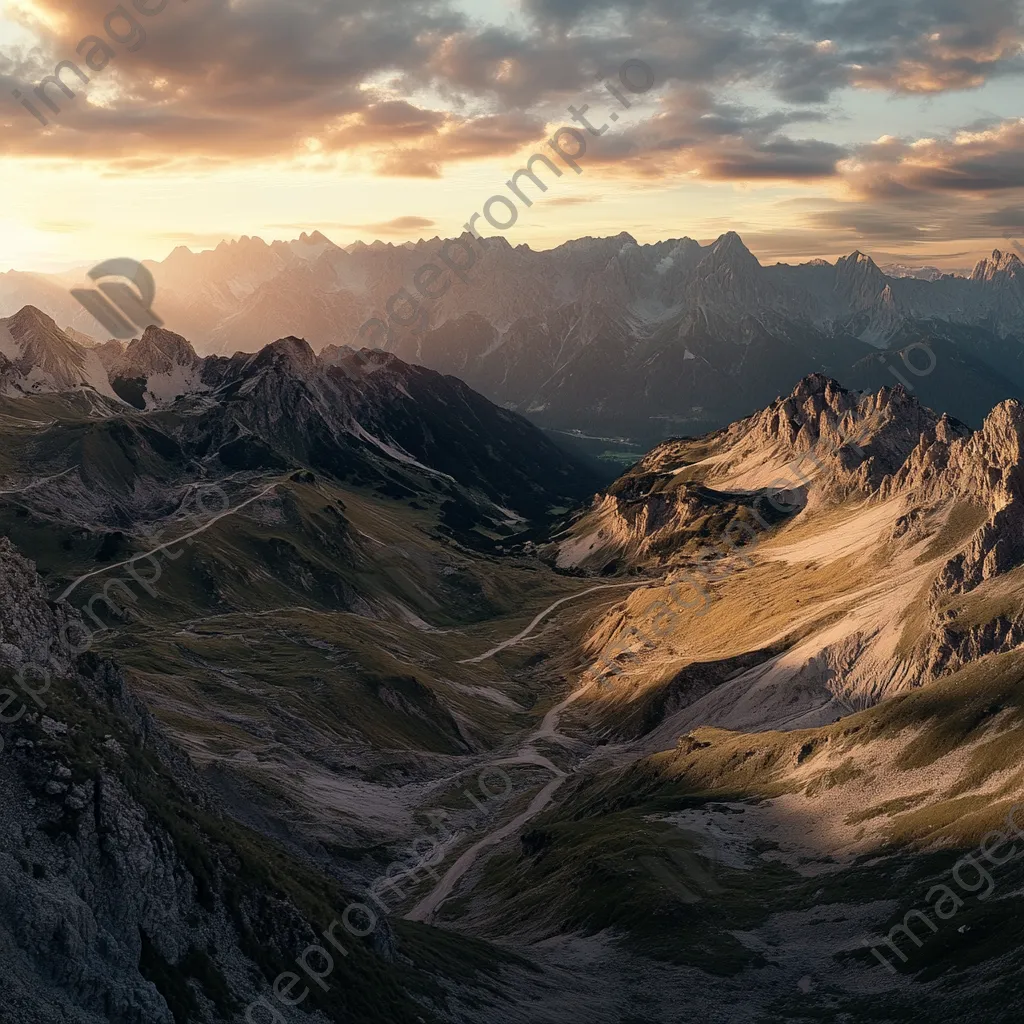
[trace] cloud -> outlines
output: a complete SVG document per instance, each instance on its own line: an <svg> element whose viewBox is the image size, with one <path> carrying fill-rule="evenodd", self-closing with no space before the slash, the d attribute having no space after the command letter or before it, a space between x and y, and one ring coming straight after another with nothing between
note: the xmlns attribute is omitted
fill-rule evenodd
<svg viewBox="0 0 1024 1024"><path fill-rule="evenodd" d="M850 155L850 150L831 142L794 138L787 132L823 119L823 114L802 110L766 114L738 105L718 101L707 89L679 88L663 98L657 113L638 127L605 137L586 157L587 164L638 177L663 178L685 175L707 181L781 181L804 182L837 177L839 163Z"/></svg>
<svg viewBox="0 0 1024 1024"><path fill-rule="evenodd" d="M975 87L996 76L1021 73L1022 9L1016 0L829 0L684 0L524 0L523 7L536 25L569 40L595 23L629 29L636 40L692 38L722 77L728 75L739 56L747 77L762 76L781 98L794 102L821 102L841 86L887 90L896 93L936 93ZM704 74L706 61L697 61Z"/></svg>
<svg viewBox="0 0 1024 1024"><path fill-rule="evenodd" d="M376 170L380 175L433 178L440 177L445 163L512 155L526 145L537 141L544 136L544 122L536 118L514 113L463 118L456 115L438 115L411 123L385 124L375 123L360 115L353 124L329 135L325 141L328 149L349 150L355 138L369 150Z"/></svg>
<svg viewBox="0 0 1024 1024"><path fill-rule="evenodd" d="M111 0L24 0L14 11L38 42L32 49L8 48L0 63L0 146L6 157L94 165L107 174L185 173L271 162L329 171L353 169L389 176L440 179L454 165L500 157L518 168L530 152L543 151L553 126L570 123L567 106L589 103L591 123L602 124L612 102L602 86L626 59L644 59L658 78L645 100L652 115L627 129L625 118L589 144L581 164L599 191L602 177L657 188L691 181L797 187L810 198L801 204L771 208L783 232L761 231L780 252L814 255L862 248L930 251L1024 232L1024 121L973 124L937 138L883 137L866 145L842 142L842 105L852 90L936 97L1024 73L1020 0L705 0L521 0L521 20L493 26L468 18L458 0L246 0L172 0L158 16L137 19L147 38L136 50L114 43L114 58L85 85L65 73L74 100L50 90L62 109L46 130L9 95L14 87L26 94L61 61L72 58L85 35L103 35ZM378 223L321 225L385 237L413 237L436 228L429 218L406 215ZM204 232L178 237L209 245L221 236ZM566 207L587 199L563 195L547 202Z"/></svg>
<svg viewBox="0 0 1024 1024"><path fill-rule="evenodd" d="M599 195L591 196L567 196L550 198L545 200L546 205L558 207L564 206L583 205L601 201L604 197Z"/></svg>
<svg viewBox="0 0 1024 1024"><path fill-rule="evenodd" d="M75 48L88 35L110 39L104 27L111 0L23 0L14 14L39 40L36 48L11 50L0 61L7 105L0 116L0 143L6 156L84 160L135 173L158 167L200 170L221 163L293 160L326 167L348 159L384 174L437 177L451 164L507 155L539 138L543 124L564 121L566 105L589 95L627 59L642 58L654 68L665 96L704 91L717 97L706 124L663 121L653 129L652 142L665 133L666 149L654 151L660 168L675 151L708 178L806 181L829 175L841 147L796 133L800 113L851 88L921 95L971 88L1000 76L1023 74L1021 6L1017 0L665 0L523 0L519 27L471 21L455 0L263 0L239 4L224 0L172 0L161 13L135 19L146 37L135 50L114 41L111 63L83 86L71 72L64 74L75 99L50 91L62 108L47 131L9 95L14 87L26 94L64 58L83 63ZM734 95L759 95L780 121L774 129L744 113L733 140L716 123L740 112ZM671 136L677 126L696 139Z"/></svg>
<svg viewBox="0 0 1024 1024"><path fill-rule="evenodd" d="M299 223L278 223L266 225L271 229L295 232L306 232L331 230L364 232L379 235L407 235L436 228L437 224L435 220L415 215L404 215L382 222L370 223L318 222L314 225Z"/></svg>
<svg viewBox="0 0 1024 1024"><path fill-rule="evenodd" d="M427 40L459 29L465 16L433 0L380 0L369 7L346 0L272 0L235 5L224 0L173 0L159 15L138 19L146 31L146 41L134 52L112 43L115 55L105 69L93 72L75 52L80 41L91 34L106 38L103 21L112 8L109 0L82 0L69 8L62 0L36 0L18 9L40 43L35 49L9 51L0 63L3 83L32 97L32 87L64 59L75 59L91 80L84 86L71 70L62 75L75 97L69 99L52 86L47 91L60 108L59 115L40 107L52 123L46 131L12 97L0 118L0 137L6 155L81 159L132 167L295 158L309 153L308 140L362 124L367 135L429 130L444 120L444 112L420 110L392 95L380 76L425 67L433 48ZM350 145L363 145L355 133Z"/></svg>
<svg viewBox="0 0 1024 1024"><path fill-rule="evenodd" d="M349 228L377 235L406 235L431 229L437 226L434 220L417 216L401 216L385 222L356 225L350 225Z"/></svg>
<svg viewBox="0 0 1024 1024"><path fill-rule="evenodd" d="M912 141L886 135L868 146L862 148L845 169L847 177L860 194L866 197L889 198L927 193L999 193L1024 187L1024 118L961 130L947 138L925 138Z"/></svg>
<svg viewBox="0 0 1024 1024"><path fill-rule="evenodd" d="M986 243L1001 236L1024 233L1024 118L986 125L975 125L939 138L908 139L886 136L859 148L837 166L841 191L836 199L816 202L812 210L802 203L798 216L809 228L848 240L900 246L916 243L923 246L975 240Z"/></svg>

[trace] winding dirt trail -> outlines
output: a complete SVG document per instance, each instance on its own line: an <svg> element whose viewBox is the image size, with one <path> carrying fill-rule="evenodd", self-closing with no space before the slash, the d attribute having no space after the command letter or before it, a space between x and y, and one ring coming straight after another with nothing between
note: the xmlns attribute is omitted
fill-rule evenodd
<svg viewBox="0 0 1024 1024"><path fill-rule="evenodd" d="M586 692L584 687L574 691L546 713L536 731L528 736L516 753L496 761L492 764L533 764L551 771L554 777L535 795L526 809L510 821L484 836L461 854L431 891L405 915L408 920L428 922L444 902L449 898L458 882L470 869L484 850L515 834L528 822L548 807L557 791L570 776L537 750L535 744L542 740L559 743L563 738L557 730L562 713ZM637 589L650 585L652 580L639 584L634 583L597 586L556 601L537 616L525 630L477 657L459 663L479 663L524 640L547 615L566 602L593 592L627 586Z"/></svg>
<svg viewBox="0 0 1024 1024"><path fill-rule="evenodd" d="M0 491L0 496L11 495L25 493L29 491L42 486L54 480L62 477L76 470L78 466L74 466L61 472L32 482L18 489Z"/></svg>
<svg viewBox="0 0 1024 1024"><path fill-rule="evenodd" d="M107 573L115 569L134 563L178 544L183 543L208 530L226 517L236 514L244 508L256 502L281 485L280 481L270 485L254 496L213 517L198 528L181 536L157 546L151 550L115 564L110 565L86 574L73 581L56 600L66 600L79 585L90 578Z"/></svg>
<svg viewBox="0 0 1024 1024"><path fill-rule="evenodd" d="M565 780L565 773L560 773L535 795L528 808L501 828L486 835L462 854L448 870L434 889L405 916L408 920L428 922L436 910L450 895L456 884L469 869L485 847L494 845L518 831L523 825L542 811L551 800L555 792Z"/></svg>
<svg viewBox="0 0 1024 1024"><path fill-rule="evenodd" d="M562 712L585 692L581 689L571 694L546 714L538 730L530 736L516 754L492 763L496 765L509 764L533 764L550 770L554 776L532 799L527 809L502 826L486 835L461 854L444 875L434 889L405 916L410 920L428 922L439 907L451 894L458 881L467 873L483 850L498 843L514 834L549 805L558 789L569 776L534 748L534 744L540 739L558 740L557 724Z"/></svg>
<svg viewBox="0 0 1024 1024"><path fill-rule="evenodd" d="M526 639L530 634L549 614L562 605L594 592L625 587L640 589L657 581L646 580L641 583L634 582L596 586L562 598L556 601L540 612L528 626L518 634L480 655L473 658L460 660L457 664L477 664L486 660Z"/></svg>

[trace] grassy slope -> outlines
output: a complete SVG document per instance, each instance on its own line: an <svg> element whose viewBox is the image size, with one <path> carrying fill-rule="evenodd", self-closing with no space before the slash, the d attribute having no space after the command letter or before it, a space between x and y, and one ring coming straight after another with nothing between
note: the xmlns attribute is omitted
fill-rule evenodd
<svg viewBox="0 0 1024 1024"><path fill-rule="evenodd" d="M947 882L954 863L1002 823L1011 806L1024 797L1024 653L1014 652L987 658L947 678L821 729L749 735L699 728L676 748L624 768L580 778L558 808L537 819L517 847L491 859L474 899L484 933L595 934L611 928L629 951L726 976L766 966L760 954L737 936L765 926L777 915L820 912L834 905L841 921L850 908L887 900L868 915L870 934L883 934L911 908L923 906L929 886ZM954 987L965 969L977 968L969 1008L998 1007L1016 983L1002 975L1006 952L1024 941L1024 927L1009 895L1024 884L1024 863L992 870L999 881L995 900L972 902L910 958L903 971L922 983L940 978ZM749 826L743 869L716 857L703 830L671 826L666 816L695 810L707 820L743 814ZM779 857L775 842L757 838L759 817L805 837L804 861L818 866L814 874L802 873L794 857ZM846 826L827 854L815 845L816 829L800 822L818 821L824 806ZM876 779L893 791L929 774L938 784L905 799L873 802ZM849 961L867 970L878 966L869 953L834 951L837 972ZM914 1017L890 1016L902 997L896 996L868 1020L910 1020ZM828 820L817 831L830 835ZM843 1009L856 1008L844 995Z"/></svg>

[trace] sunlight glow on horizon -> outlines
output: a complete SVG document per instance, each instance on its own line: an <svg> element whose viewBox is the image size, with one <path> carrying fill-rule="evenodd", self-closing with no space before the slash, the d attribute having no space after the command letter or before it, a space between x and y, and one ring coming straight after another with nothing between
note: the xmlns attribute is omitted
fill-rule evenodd
<svg viewBox="0 0 1024 1024"><path fill-rule="evenodd" d="M179 244L198 251L243 235L282 240L317 229L341 245L377 239L399 243L421 237L457 235L489 196L505 191L505 183L542 141L500 157L492 154L522 141L536 121L571 125L566 104L590 102L597 117L607 95L568 96L563 85L549 89L535 110L515 109L509 122L486 121L498 68L517 65L498 48L473 96L461 106L430 76L400 78L387 62L364 73L359 90L387 83L376 102L384 112L376 123L350 113L335 119L355 133L332 152L330 117L320 134L298 135L294 152L270 158L245 134L223 147L183 147L176 167L145 149L145 132L138 153L103 155L72 131L73 114L113 115L129 62L125 52L76 99L54 131L41 128L29 154L0 156L0 183L7 201L0 217L0 270L52 270L122 255L161 261ZM976 226L959 241L908 212L906 240L897 243L871 217L855 218L847 179L815 175L817 166L774 181L759 168L743 178L754 157L772 156L777 135L729 131L728 122L779 117L795 164L816 152L851 154L840 166L847 176L864 170L860 155L882 136L907 143L971 131L981 138L989 126L1017 116L1019 85L1011 75L947 92L894 95L880 87L846 85L832 92L827 103L785 102L751 80L713 89L682 82L648 94L664 101L676 90L677 109L636 106L603 139L589 139L596 160L604 144L612 154L639 109L654 120L669 141L685 139L694 122L671 120L700 101L710 104L706 118L721 119L722 172L713 160L687 174L684 164L651 173L646 152L616 171L581 158L582 174L561 176L504 234L511 243L548 249L572 237L629 232L642 242L682 236L705 239L736 229L762 262L799 262L818 256L831 259L858 248L952 269L964 268L1005 240L995 228L991 240ZM437 149L438 178L386 176L373 170L384 152L403 157L403 146L430 138L413 120L402 122L394 108L409 110L429 124L440 114L457 113L433 131L437 146L454 145L460 162L443 162L452 153ZM62 14L52 0L0 0L0 49L21 52L33 37L20 21L26 12L52 26L67 21L76 33L78 9ZM456 0L450 10L470 16L473 25L526 33L531 23L518 0ZM130 107L119 124L152 117L159 135L164 90L174 86L169 78L152 75L149 108ZM0 100L0 125L24 133L31 117L11 96L12 76ZM613 40L614 4L578 31ZM148 48L172 38L165 25L152 21ZM465 54L444 73L472 79ZM414 219L430 223L413 231L391 230L390 222ZM188 118L167 117L167 137L174 140ZM478 115L485 128L457 136L471 114ZM382 140L380 150L362 149L359 132ZM814 45L823 58L836 50L836 42L820 39ZM240 99L236 119L241 123L252 111ZM436 156L427 146L423 159L429 174ZM443 35L438 61L456 35ZM43 160L51 139L57 159ZM133 142L127 129L114 142ZM484 36L480 48L499 44ZM348 102L340 85L336 102ZM226 137L236 127L224 119Z"/></svg>

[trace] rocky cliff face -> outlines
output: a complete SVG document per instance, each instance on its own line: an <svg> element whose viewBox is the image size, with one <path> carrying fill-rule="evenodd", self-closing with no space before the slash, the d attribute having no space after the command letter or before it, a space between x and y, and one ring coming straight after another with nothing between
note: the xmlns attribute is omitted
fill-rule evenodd
<svg viewBox="0 0 1024 1024"><path fill-rule="evenodd" d="M681 723L704 713L731 729L796 720L787 707L806 702L809 723L849 712L1019 647L1024 639L1024 407L1013 399L997 405L977 432L923 407L901 387L858 395L821 376L812 376L760 413L702 438L667 442L654 450L601 496L557 541L549 554L562 566L600 572L639 572L698 583L720 640L709 649L716 655L736 631L747 631L750 650L778 642L780 633L760 630L754 609L777 604L756 589L785 583L795 630L808 630L809 594L839 618L833 621L822 611L821 625L776 664L769 662L704 699L708 708L678 713ZM644 649L634 637L622 642L630 658L644 664ZM638 610L632 631L644 639L655 626ZM694 640L678 638L679 652L701 651Z"/></svg>
<svg viewBox="0 0 1024 1024"><path fill-rule="evenodd" d="M996 407L978 431L966 437L951 437L944 431L923 437L902 468L883 482L878 495L883 499L900 496L913 508L961 505L976 508L984 520L962 548L944 565L933 586L930 601L934 609L951 596L969 594L986 581L1002 576L1024 563L1024 407L1012 399Z"/></svg>
<svg viewBox="0 0 1024 1024"><path fill-rule="evenodd" d="M0 776L0 966L4 979L2 1019L20 1024L224 1024L240 1020L248 1003L271 995L273 978L287 968L349 900L341 887L233 822L216 806L185 756L168 740L128 689L117 667L90 654L75 657L60 638L77 619L68 606L50 603L32 567L3 539L0 543L0 690L5 700ZM417 1021L428 1013L410 1000L390 973L395 941L385 920L369 940L354 939L339 929L348 952L331 976L331 999L315 988L300 1019L343 1022L351 1019ZM278 1020L293 1019L277 1004Z"/></svg>
<svg viewBox="0 0 1024 1024"><path fill-rule="evenodd" d="M151 326L146 329L141 338L132 340L120 355L114 350L99 351L100 356L104 361L112 387L123 400L140 409L150 409L171 406L180 397L205 391L201 379L203 362L186 339L170 331Z"/></svg>
<svg viewBox="0 0 1024 1024"><path fill-rule="evenodd" d="M26 394L50 393L87 389L111 398L115 397L99 355L66 336L49 316L33 306L26 306L15 315L0 321L0 369L0 394L15 397Z"/></svg>
<svg viewBox="0 0 1024 1024"><path fill-rule="evenodd" d="M872 494L886 477L900 468L924 437L967 435L967 428L922 406L900 385L866 394L851 392L819 373L804 378L789 396L779 400L760 413L730 427L715 439L716 451L727 453L718 461L732 463L759 458L767 462L806 462L818 484L813 490L815 498L834 500L849 494Z"/></svg>
<svg viewBox="0 0 1024 1024"><path fill-rule="evenodd" d="M0 669L15 671L30 663L60 672L70 670L70 658L58 638L66 634L73 617L65 607L52 604L43 585L31 564L20 557L6 537L0 537Z"/></svg>
<svg viewBox="0 0 1024 1024"><path fill-rule="evenodd" d="M562 565L659 562L691 553L688 542L712 542L724 535L760 532L804 506L821 507L874 496L922 445L941 444L969 435L966 426L923 407L900 386L866 394L848 391L831 379L817 373L800 381L792 393L752 416L699 440L670 441L658 446L596 501L592 510L572 527L557 556Z"/></svg>

